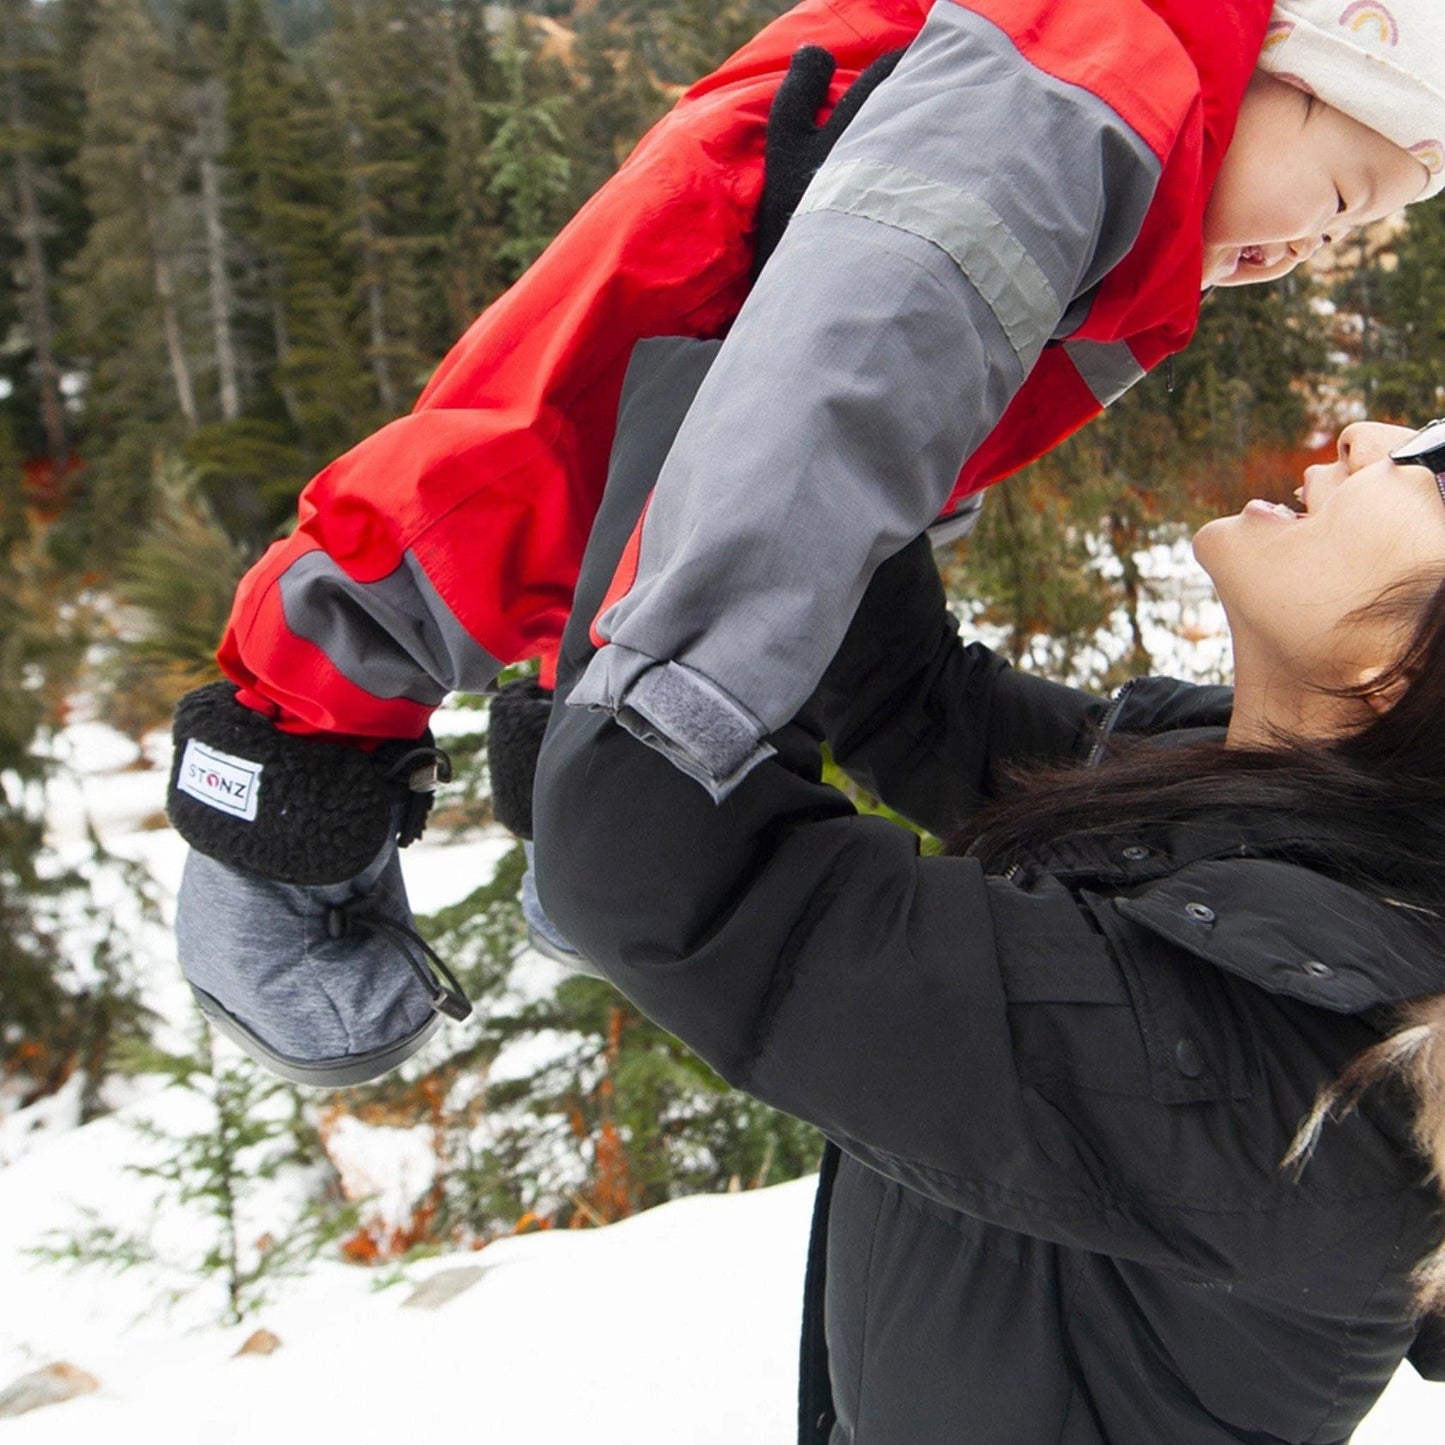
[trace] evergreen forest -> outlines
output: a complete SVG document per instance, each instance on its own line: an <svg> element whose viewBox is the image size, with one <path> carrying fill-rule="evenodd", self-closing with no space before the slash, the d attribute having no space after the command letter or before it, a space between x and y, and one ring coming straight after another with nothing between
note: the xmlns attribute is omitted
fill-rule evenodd
<svg viewBox="0 0 1445 1445"><path fill-rule="evenodd" d="M79 699L137 740L163 726L182 692L217 675L213 655L239 575L294 519L297 493L329 461L409 407L454 340L529 264L682 90L787 6L774 0L564 0L0 0L0 984L0 1075L25 1102L84 1078L84 1113L105 1111L110 1080L139 1072L223 1081L232 1102L250 1087L209 1057L160 1051L126 940L87 895L86 878L46 861L44 815L51 740ZM1341 244L1328 269L1208 299L1195 343L1081 435L991 496L979 532L943 560L950 588L1018 663L1105 688L1153 664L1137 615L1151 584L1137 557L1213 511L1262 495L1284 499L1337 424L1360 414L1422 423L1443 409L1438 353L1445 324L1445 218L1438 206ZM776 1182L814 1167L816 1142L805 1128L725 1092L704 1067L595 980L571 978L542 1000L508 993L508 969L520 945L518 850L467 899L424 923L478 1000L485 1027L383 1084L297 1107L294 1148L321 1159L339 1114L430 1129L443 1168L400 1232L349 1217L332 1232L350 1258L371 1264L441 1241L481 1241L512 1230L602 1223L682 1193ZM455 740L459 782L438 807L438 825L464 831L489 825L482 703L473 734ZM541 1033L569 1041L532 1074L489 1083L486 1066L509 1041ZM1119 614L1131 623L1127 654L1101 657L1088 641ZM90 908L85 957L63 939L59 917ZM135 875L132 892L154 912L154 883Z"/></svg>

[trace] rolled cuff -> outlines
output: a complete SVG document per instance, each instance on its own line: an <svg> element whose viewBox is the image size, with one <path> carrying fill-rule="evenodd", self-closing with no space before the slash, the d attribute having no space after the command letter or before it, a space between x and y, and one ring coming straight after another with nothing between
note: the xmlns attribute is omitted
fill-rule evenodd
<svg viewBox="0 0 1445 1445"><path fill-rule="evenodd" d="M668 758L681 771L701 785L717 803L723 801L753 768L776 752L765 740L766 728L751 712L710 679L694 669L674 661L661 661L616 644L607 644L596 654L566 700L567 705L605 711L630 733Z"/></svg>

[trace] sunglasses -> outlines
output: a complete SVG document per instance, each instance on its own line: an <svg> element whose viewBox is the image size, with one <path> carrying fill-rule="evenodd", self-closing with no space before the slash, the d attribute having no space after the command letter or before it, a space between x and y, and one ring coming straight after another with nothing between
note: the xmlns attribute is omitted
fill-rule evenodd
<svg viewBox="0 0 1445 1445"><path fill-rule="evenodd" d="M1434 420L1390 453L1390 460L1401 465L1416 465L1426 467L1434 474L1443 500L1445 500L1445 420Z"/></svg>

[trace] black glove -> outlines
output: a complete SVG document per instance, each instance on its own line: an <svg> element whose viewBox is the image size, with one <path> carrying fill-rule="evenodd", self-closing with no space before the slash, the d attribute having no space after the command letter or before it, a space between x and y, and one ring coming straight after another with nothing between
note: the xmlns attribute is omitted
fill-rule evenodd
<svg viewBox="0 0 1445 1445"><path fill-rule="evenodd" d="M505 685L492 697L489 707L487 750L494 818L521 840L530 841L533 837L532 814L532 794L539 751L552 709L552 692L540 686L534 679L526 678Z"/></svg>
<svg viewBox="0 0 1445 1445"><path fill-rule="evenodd" d="M195 690L180 701L173 728L175 751L168 802L170 820L191 846L178 901L176 930L180 964L204 1013L251 1056L294 1082L335 1087L378 1076L412 1054L435 1032L440 1014L465 1019L471 1008L446 966L416 933L401 874L397 850L421 836L435 784L450 777L450 763L430 739L386 742L373 751L279 732L266 718L236 701L236 688L220 682Z"/></svg>
<svg viewBox="0 0 1445 1445"><path fill-rule="evenodd" d="M756 218L756 238L752 273L754 280L772 254L811 180L865 101L892 72L905 51L899 49L879 57L862 72L837 103L825 123L819 126L817 116L825 105L837 62L831 53L819 46L806 46L796 52L770 108L766 130L763 192Z"/></svg>

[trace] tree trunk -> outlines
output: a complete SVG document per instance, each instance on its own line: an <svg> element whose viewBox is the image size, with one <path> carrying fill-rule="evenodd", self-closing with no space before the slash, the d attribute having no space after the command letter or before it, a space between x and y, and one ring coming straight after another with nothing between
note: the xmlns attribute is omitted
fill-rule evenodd
<svg viewBox="0 0 1445 1445"><path fill-rule="evenodd" d="M358 212L361 253L369 320L369 349L372 369L382 406L389 415L400 411L400 401L392 379L388 353L389 342L385 320L386 312L375 223L371 207L371 199L363 169L364 157L362 139L358 129L353 125L348 132L348 144L353 157L353 184Z"/></svg>
<svg viewBox="0 0 1445 1445"><path fill-rule="evenodd" d="M16 228L23 245L25 287L30 331L35 353L41 415L50 457L57 473L63 468L69 453L54 342L54 327L50 309L48 268L43 239L43 219L39 203L33 158L22 139L25 127L23 101L17 75L11 70L6 79L8 114L13 139Z"/></svg>
<svg viewBox="0 0 1445 1445"><path fill-rule="evenodd" d="M285 312L282 283L277 260L271 256L266 263L266 282L276 359L275 381L289 420L298 428L303 426L298 399L287 373L291 350L290 335Z"/></svg>
<svg viewBox="0 0 1445 1445"><path fill-rule="evenodd" d="M189 427L194 430L200 422L189 364L186 356L177 305L173 273L155 203L159 190L154 164L149 155L142 150L140 161L142 188L141 200L152 245L153 277L161 312L164 336L179 407Z"/></svg>
<svg viewBox="0 0 1445 1445"><path fill-rule="evenodd" d="M201 143L199 165L210 288L210 306L218 375L219 401L223 421L233 421L240 415L241 405L233 322L234 305L227 263L227 238L223 213L219 166L217 161L224 144L222 103L223 97L217 83L206 85L202 100Z"/></svg>

